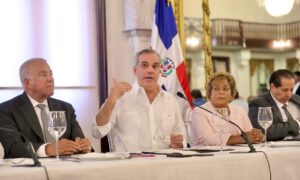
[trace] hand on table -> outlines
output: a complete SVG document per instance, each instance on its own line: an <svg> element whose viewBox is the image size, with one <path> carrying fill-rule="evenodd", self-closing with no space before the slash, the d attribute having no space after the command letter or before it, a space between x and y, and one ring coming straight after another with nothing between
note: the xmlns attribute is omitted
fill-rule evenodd
<svg viewBox="0 0 300 180"><path fill-rule="evenodd" d="M261 130L259 129L257 129L253 128L255 129L250 130L252 131L246 132L248 136L250 141L255 144L261 143L264 142L265 138L265 137Z"/></svg>
<svg viewBox="0 0 300 180"><path fill-rule="evenodd" d="M170 147L172 148L179 149L177 148L182 148L183 146L183 135L179 134L171 134L170 139Z"/></svg>
<svg viewBox="0 0 300 180"><path fill-rule="evenodd" d="M75 142L79 145L80 149L80 153L86 153L91 152L92 147L91 144L90 140L87 138L82 138L84 139L77 137L75 140Z"/></svg>
<svg viewBox="0 0 300 180"><path fill-rule="evenodd" d="M71 155L80 152L81 149L79 144L77 142L70 140L66 139L62 139L58 141L59 147L59 155ZM50 144L47 144L45 148L46 154L49 156L55 156L56 154L56 144L54 143Z"/></svg>

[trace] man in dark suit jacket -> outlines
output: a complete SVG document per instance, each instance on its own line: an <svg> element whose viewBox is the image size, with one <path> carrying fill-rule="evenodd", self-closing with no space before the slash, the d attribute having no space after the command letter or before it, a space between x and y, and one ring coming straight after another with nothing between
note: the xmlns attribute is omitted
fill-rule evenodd
<svg viewBox="0 0 300 180"><path fill-rule="evenodd" d="M295 82L296 80L295 84L296 83L294 87L294 91L293 89L294 94L298 95L299 97L300 95L300 71L296 71L294 72L295 78Z"/></svg>
<svg viewBox="0 0 300 180"><path fill-rule="evenodd" d="M54 92L54 81L50 67L44 59L39 58L35 58L24 62L20 68L20 78L24 89L24 93L10 100L0 104L0 126L18 131L25 135L32 143L37 155L40 157L55 156L55 143L45 142L45 137L43 130L41 119L41 110L36 106L39 104L44 104L49 111L64 111L65 113L67 124L67 128L61 139L59 141L59 155L68 155L76 153L86 153L91 151L91 144L89 140L85 138L81 129L76 119L75 111L71 104L50 97ZM4 148L5 154L5 158L30 157L29 153L26 150L25 145L18 133L8 132L1 132L0 136L0 140Z"/></svg>
<svg viewBox="0 0 300 180"><path fill-rule="evenodd" d="M300 110L300 97L293 94L293 89L295 82L292 72L283 69L273 72L269 81L270 87L270 91L260 96L249 102L249 114L248 114L254 128L261 128L258 123L257 119L258 111L258 107L272 107L273 119L273 123L268 129L267 135L267 139L275 141L278 140L283 140L286 136L291 136L296 137L299 133L299 123L294 119L298 118ZM285 103L289 111L293 118L289 120L282 107Z"/></svg>

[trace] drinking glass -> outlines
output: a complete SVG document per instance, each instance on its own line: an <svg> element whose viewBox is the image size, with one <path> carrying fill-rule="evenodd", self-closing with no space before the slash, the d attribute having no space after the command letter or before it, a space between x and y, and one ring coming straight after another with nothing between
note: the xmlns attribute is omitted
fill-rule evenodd
<svg viewBox="0 0 300 180"><path fill-rule="evenodd" d="M165 143L170 143L170 139L172 134L181 134L181 130L180 126L178 122L178 120L176 120L176 121L173 125L171 130L169 132L166 128L168 127L163 127L162 122L160 121L157 122L157 127L154 134L153 139L159 141L161 141Z"/></svg>
<svg viewBox="0 0 300 180"><path fill-rule="evenodd" d="M167 139L168 136L164 130L162 126L162 125L161 121L157 121L157 126L153 136L153 139L157 141Z"/></svg>
<svg viewBox="0 0 300 180"><path fill-rule="evenodd" d="M225 128L228 122L227 122L219 117L220 116L226 119L227 120L229 120L228 109L226 108L216 108L216 110L218 114L219 115L214 115L213 113L213 118L215 122L215 124L217 128L218 134L219 132L220 144L220 152L224 151L223 150L223 135L225 131Z"/></svg>
<svg viewBox="0 0 300 180"><path fill-rule="evenodd" d="M65 112L63 111L50 111L50 116L48 126L48 130L51 135L55 138L56 146L56 158L58 161L59 157L59 146L58 142L60 137L65 133L67 126L65 115Z"/></svg>
<svg viewBox="0 0 300 180"><path fill-rule="evenodd" d="M267 146L267 130L271 125L273 121L272 110L272 108L270 107L259 107L258 112L258 122L261 127L264 128L266 138L265 141L265 146Z"/></svg>

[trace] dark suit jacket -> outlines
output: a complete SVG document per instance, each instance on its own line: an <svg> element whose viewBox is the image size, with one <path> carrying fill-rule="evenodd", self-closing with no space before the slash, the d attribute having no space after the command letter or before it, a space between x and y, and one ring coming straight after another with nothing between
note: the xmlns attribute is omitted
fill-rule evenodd
<svg viewBox="0 0 300 180"><path fill-rule="evenodd" d="M254 128L259 128L263 130L258 123L257 119L258 111L258 107L272 107L273 118L273 122L271 126L268 128L267 137L268 140L272 140L274 141L279 140L283 140L284 137L291 135L291 136L295 136L299 134L299 127L298 123L294 120L286 122L284 122L281 114L280 111L270 93L271 92L268 92L256 98L250 102L249 103L249 111L248 115ZM295 95L293 95L289 101L290 101L294 103L300 108L300 97Z"/></svg>
<svg viewBox="0 0 300 180"><path fill-rule="evenodd" d="M299 85L295 93L296 95L300 96L300 85Z"/></svg>
<svg viewBox="0 0 300 180"><path fill-rule="evenodd" d="M24 93L8 101L4 102L0 104L0 126L16 130L24 134L32 143L35 150L37 150L41 145L45 143L41 127L37 116L33 106L30 101L26 93ZM71 104L67 103L63 101L52 98L48 98L49 111L57 111L55 110L65 111L66 118L67 122L67 129L62 138L73 140L77 137L84 137L83 133L76 119L75 111ZM19 134L11 132L0 132L0 140L4 148L5 154L4 158L30 157L29 153L26 151L25 146Z"/></svg>

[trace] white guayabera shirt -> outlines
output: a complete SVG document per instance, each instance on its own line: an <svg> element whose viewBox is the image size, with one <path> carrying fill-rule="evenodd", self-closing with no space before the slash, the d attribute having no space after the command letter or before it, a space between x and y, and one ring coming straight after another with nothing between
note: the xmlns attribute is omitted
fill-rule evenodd
<svg viewBox="0 0 300 180"><path fill-rule="evenodd" d="M101 138L109 133L112 147L113 144L113 151L122 152L129 152L169 148L170 142L170 134L182 134L184 138L186 134L184 125L177 100L173 95L161 89L159 93L151 104L148 99L144 89L137 84L137 82L133 84L132 90L124 94L117 102L114 109L109 123L103 126L96 126L96 122L94 119L93 135L98 138ZM185 139L183 143L185 144Z"/></svg>

